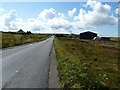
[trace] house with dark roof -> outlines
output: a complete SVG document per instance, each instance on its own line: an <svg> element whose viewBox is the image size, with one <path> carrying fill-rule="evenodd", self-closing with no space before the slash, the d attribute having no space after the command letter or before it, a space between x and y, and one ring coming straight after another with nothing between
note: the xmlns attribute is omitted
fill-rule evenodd
<svg viewBox="0 0 120 90"><path fill-rule="evenodd" d="M80 34L80 39L93 40L95 36L96 38L97 36L97 34L89 31L81 33Z"/></svg>
<svg viewBox="0 0 120 90"><path fill-rule="evenodd" d="M18 32L18 33L23 34L25 33L21 28Z"/></svg>

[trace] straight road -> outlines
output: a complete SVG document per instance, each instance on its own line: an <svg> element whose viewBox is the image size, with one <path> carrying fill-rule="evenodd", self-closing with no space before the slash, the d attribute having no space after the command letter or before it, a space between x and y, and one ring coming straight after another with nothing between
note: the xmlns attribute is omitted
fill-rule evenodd
<svg viewBox="0 0 120 90"><path fill-rule="evenodd" d="M11 49L3 50L2 53L2 88L47 88L48 86L48 82L49 64L49 58L53 42L54 37L53 36L48 39L47 40L32 44L22 46Z"/></svg>

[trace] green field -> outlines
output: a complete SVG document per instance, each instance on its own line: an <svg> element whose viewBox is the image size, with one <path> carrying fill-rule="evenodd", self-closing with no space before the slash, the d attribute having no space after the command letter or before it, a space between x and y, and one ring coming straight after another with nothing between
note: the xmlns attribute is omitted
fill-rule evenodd
<svg viewBox="0 0 120 90"><path fill-rule="evenodd" d="M79 88L83 90L94 90L98 89L103 90L101 89L108 90L113 90L117 88L119 88L120 90L120 85L118 79L120 79L120 77L118 67L118 54L120 43L117 38L111 38L111 41L99 41L85 40L81 40L78 38L75 39L66 37L59 38L55 37L54 42L55 49L56 53L57 65L58 73L61 87L64 88ZM52 35L42 34L16 34L4 33L0 33L0 48L4 48L11 47L24 44L38 42L46 39L50 37Z"/></svg>
<svg viewBox="0 0 120 90"><path fill-rule="evenodd" d="M82 41L78 39L59 38L55 38L54 42L55 48L56 53L58 74L60 82L62 88L79 88L82 90L99 90L97 89L104 90L114 90L118 88L120 89L120 85L118 82L118 78L120 78L120 76L118 70L118 45L120 45L120 43L118 43L117 39L115 39L112 41L93 41L85 40L87 41Z"/></svg>
<svg viewBox="0 0 120 90"><path fill-rule="evenodd" d="M0 33L0 38L1 36L0 43L1 46L0 47L3 48L11 47L15 46L29 43L38 42L46 39L50 37L52 35L42 34L28 34L30 35L26 34L16 34L4 33Z"/></svg>

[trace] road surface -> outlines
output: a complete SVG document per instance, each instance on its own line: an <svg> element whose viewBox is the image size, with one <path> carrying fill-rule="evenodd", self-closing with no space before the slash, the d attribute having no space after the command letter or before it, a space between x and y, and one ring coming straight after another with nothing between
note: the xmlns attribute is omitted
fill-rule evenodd
<svg viewBox="0 0 120 90"><path fill-rule="evenodd" d="M53 42L54 37L53 36L48 39L44 41L32 44L22 46L11 49L3 50L2 53L2 85L3 83L2 88L47 88L48 86L48 81L49 63L49 58Z"/></svg>

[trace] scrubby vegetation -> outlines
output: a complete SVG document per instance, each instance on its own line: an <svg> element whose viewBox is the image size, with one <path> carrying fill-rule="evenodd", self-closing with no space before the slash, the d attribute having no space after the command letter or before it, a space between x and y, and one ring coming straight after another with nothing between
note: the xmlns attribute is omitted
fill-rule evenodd
<svg viewBox="0 0 120 90"><path fill-rule="evenodd" d="M89 41L91 40L82 41L78 39L56 38L55 38L54 42L56 54L58 68L58 72L60 83L62 88L79 88L82 90L103 90L114 90L119 88L120 90L120 85L118 79L120 76L118 70L118 45L120 44L117 40L111 41Z"/></svg>
<svg viewBox="0 0 120 90"><path fill-rule="evenodd" d="M29 43L38 42L46 39L50 37L52 35L44 34L25 34L11 33L1 33L1 35L2 37L0 42L2 42L1 46L2 44L1 48L5 48L15 46Z"/></svg>

